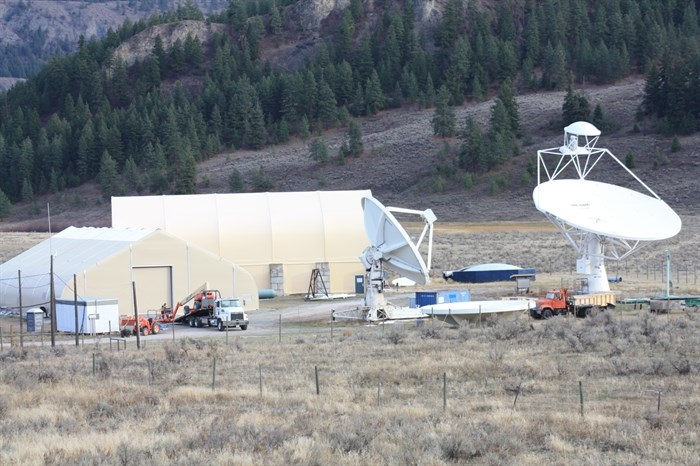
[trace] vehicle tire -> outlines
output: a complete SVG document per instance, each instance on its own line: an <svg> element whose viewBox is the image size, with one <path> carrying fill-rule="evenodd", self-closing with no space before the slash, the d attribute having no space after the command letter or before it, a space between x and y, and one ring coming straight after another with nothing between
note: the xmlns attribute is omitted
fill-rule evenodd
<svg viewBox="0 0 700 466"><path fill-rule="evenodd" d="M195 318L193 317L189 317L188 322L188 323L190 327L194 327L195 325Z"/></svg>
<svg viewBox="0 0 700 466"><path fill-rule="evenodd" d="M153 324L151 329L153 334L155 335L159 333L161 329L160 328L159 324L155 323L156 324Z"/></svg>
<svg viewBox="0 0 700 466"><path fill-rule="evenodd" d="M148 328L146 327L142 327L141 330L141 335L144 336L148 336L149 334L150 333Z"/></svg>
<svg viewBox="0 0 700 466"><path fill-rule="evenodd" d="M224 330L224 326L222 321L220 319L217 324L217 327L219 331L223 331Z"/></svg>
<svg viewBox="0 0 700 466"><path fill-rule="evenodd" d="M195 318L195 327L197 328L201 328L202 326L202 322L200 318Z"/></svg>
<svg viewBox="0 0 700 466"><path fill-rule="evenodd" d="M247 327L249 326L245 325L241 325L240 327L243 331L247 330Z"/></svg>
<svg viewBox="0 0 700 466"><path fill-rule="evenodd" d="M553 315L551 310L549 309L545 309L542 313L542 317L545 319L550 319Z"/></svg>

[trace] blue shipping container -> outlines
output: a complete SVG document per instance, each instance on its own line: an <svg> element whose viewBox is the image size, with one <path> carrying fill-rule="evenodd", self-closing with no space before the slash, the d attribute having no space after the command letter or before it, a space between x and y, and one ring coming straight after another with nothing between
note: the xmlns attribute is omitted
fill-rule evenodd
<svg viewBox="0 0 700 466"><path fill-rule="evenodd" d="M437 304L437 292L433 291L417 291L415 298L416 306L419 307Z"/></svg>

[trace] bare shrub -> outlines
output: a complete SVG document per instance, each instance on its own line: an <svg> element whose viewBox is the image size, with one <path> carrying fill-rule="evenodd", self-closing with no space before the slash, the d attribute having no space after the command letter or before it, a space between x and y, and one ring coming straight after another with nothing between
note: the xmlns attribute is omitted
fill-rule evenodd
<svg viewBox="0 0 700 466"><path fill-rule="evenodd" d="M442 337L442 333L441 333L439 328L437 329L433 327L424 327L421 331L421 338L426 339L441 339Z"/></svg>
<svg viewBox="0 0 700 466"><path fill-rule="evenodd" d="M171 342L166 342L163 346L166 361L171 364L175 364L179 363L185 359L186 353L186 348L182 345L177 345Z"/></svg>
<svg viewBox="0 0 700 466"><path fill-rule="evenodd" d="M667 367L665 359L653 357L649 359L649 363L648 367L647 374L657 376L666 375L667 373L666 367Z"/></svg>
<svg viewBox="0 0 700 466"><path fill-rule="evenodd" d="M457 337L459 340L464 341L471 339L474 337L474 333L472 329L470 324L467 322L459 327Z"/></svg>
<svg viewBox="0 0 700 466"><path fill-rule="evenodd" d="M530 327L527 321L516 318L500 318L495 321L492 327L490 327L490 334L497 340L507 340L514 339L521 335L530 331Z"/></svg>
<svg viewBox="0 0 700 466"><path fill-rule="evenodd" d="M392 343L396 345L403 343L406 338L406 334L403 328L397 327L393 327L387 335L387 340Z"/></svg>
<svg viewBox="0 0 700 466"><path fill-rule="evenodd" d="M346 453L355 452L361 452L365 451L372 441L380 432L381 426L378 422L367 415L362 415L355 418L347 419L343 422L331 428L331 446L334 451Z"/></svg>
<svg viewBox="0 0 700 466"><path fill-rule="evenodd" d="M51 385L55 385L59 381L59 377L57 373L53 369L47 368L42 368L39 372L37 378L39 382Z"/></svg>
<svg viewBox="0 0 700 466"><path fill-rule="evenodd" d="M503 345L497 344L493 344L495 345L490 346L487 352L487 356L492 365L496 368L502 366L505 357L506 351Z"/></svg>
<svg viewBox="0 0 700 466"><path fill-rule="evenodd" d="M691 365L689 360L685 354L680 353L669 361L672 367L676 370L679 375L685 375L690 374L691 370Z"/></svg>
<svg viewBox="0 0 700 466"><path fill-rule="evenodd" d="M629 360L625 358L618 357L614 357L609 359L609 363L611 368L612 368L613 372L616 376L625 376L630 374L631 370L629 366Z"/></svg>
<svg viewBox="0 0 700 466"><path fill-rule="evenodd" d="M0 397L0 420L5 418L9 412L10 410L10 404L6 397L2 397L1 399Z"/></svg>
<svg viewBox="0 0 700 466"><path fill-rule="evenodd" d="M24 360L27 356L27 349L18 347L11 347L7 353L0 353L0 361L7 362Z"/></svg>
<svg viewBox="0 0 700 466"><path fill-rule="evenodd" d="M468 442L460 436L451 435L441 440L440 445L443 458L448 461L458 463L472 461L481 456L483 452L478 450L471 442Z"/></svg>

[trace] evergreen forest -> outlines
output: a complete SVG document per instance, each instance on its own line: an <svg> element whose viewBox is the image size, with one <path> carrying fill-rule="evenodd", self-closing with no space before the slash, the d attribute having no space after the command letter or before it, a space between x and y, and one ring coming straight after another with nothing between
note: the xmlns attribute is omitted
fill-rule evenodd
<svg viewBox="0 0 700 466"><path fill-rule="evenodd" d="M127 22L100 40L80 41L78 52L54 58L29 79L0 94L0 203L31 201L36 194L53 193L91 181L98 182L105 197L129 193L187 194L196 192L196 163L225 151L262 148L335 127L347 127L356 132L355 119L402 106L435 107L434 132L440 138L457 134L452 107L497 96L488 128L475 121L465 121L457 169L467 174L487 171L517 154L520 132L515 94L570 88L578 83L611 84L634 73L646 75L645 97L639 116L658 119L660 128L669 134L694 133L700 126L700 27L697 2L685 0L557 0L493 1L488 9L479 9L476 2L450 0L433 32L414 22L413 0L388 0L374 3L378 19L371 24L360 0L353 0L338 16L334 34L325 36L317 54L296 70L287 71L261 59L265 44L278 44L284 39L283 4L270 0L230 0L226 9L207 18L191 1L171 12L155 14L143 21ZM228 34L217 34L208 45L192 34L168 47L157 37L149 57L130 66L112 56L114 49L146 28L188 19L227 24ZM186 87L180 84L183 78L196 78L200 85ZM319 144L314 156L327 158ZM358 152L344 146L343 152L351 156Z"/></svg>

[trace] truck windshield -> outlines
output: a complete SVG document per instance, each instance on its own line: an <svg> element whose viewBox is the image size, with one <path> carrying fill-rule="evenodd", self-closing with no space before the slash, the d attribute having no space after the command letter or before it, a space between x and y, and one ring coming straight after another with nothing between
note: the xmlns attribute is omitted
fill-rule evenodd
<svg viewBox="0 0 700 466"><path fill-rule="evenodd" d="M225 299L221 301L221 306L222 308L235 307L240 307L240 301L237 299Z"/></svg>
<svg viewBox="0 0 700 466"><path fill-rule="evenodd" d="M554 299L555 297L554 293L552 292L547 292L546 295L546 299Z"/></svg>

